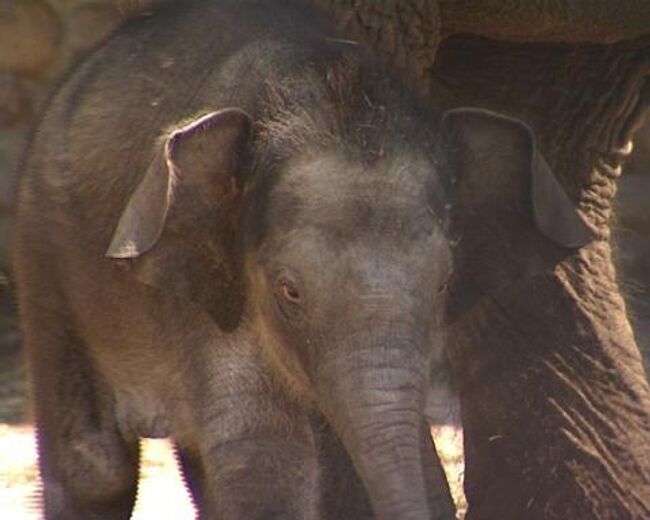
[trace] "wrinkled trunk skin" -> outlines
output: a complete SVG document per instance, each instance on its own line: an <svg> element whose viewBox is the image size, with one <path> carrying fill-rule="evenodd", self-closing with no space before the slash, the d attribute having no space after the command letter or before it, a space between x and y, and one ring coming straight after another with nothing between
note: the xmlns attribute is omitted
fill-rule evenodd
<svg viewBox="0 0 650 520"><path fill-rule="evenodd" d="M424 392L427 377L424 359L416 358L415 349L408 341L396 341L387 347L376 344L361 349L354 347L340 349L322 369L319 377L321 390L328 397L330 417L367 489L377 518L383 520L455 519L455 509L445 477L434 450L423 418Z"/></svg>
<svg viewBox="0 0 650 520"><path fill-rule="evenodd" d="M499 244L486 244L481 237L489 235L489 222L465 237L465 248L474 251L471 259L459 259L457 275L466 285L452 305L448 338L449 356L461 394L466 456L465 486L469 504L468 519L631 519L650 518L650 390L617 283L609 241L609 222L616 181L641 114L650 71L650 41L641 41L613 46L571 46L510 44L459 36L442 43L434 75L441 87L437 94L451 105L478 105L516 115L536 129L541 150L599 236L596 241L579 251L558 251L540 240L520 240L505 252L516 257L540 256L546 268L525 280L491 280L500 263L509 261Z"/></svg>

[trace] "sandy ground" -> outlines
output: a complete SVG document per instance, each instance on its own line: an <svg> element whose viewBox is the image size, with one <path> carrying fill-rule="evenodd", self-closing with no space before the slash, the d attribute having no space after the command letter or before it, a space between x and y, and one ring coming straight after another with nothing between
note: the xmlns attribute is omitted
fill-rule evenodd
<svg viewBox="0 0 650 520"><path fill-rule="evenodd" d="M4 520L40 520L40 484L36 463L36 451L34 431L32 427L0 425L0 517ZM143 461L137 508L132 520L190 520L194 518L194 510L181 480L168 442L163 440L146 440L143 444Z"/></svg>
<svg viewBox="0 0 650 520"><path fill-rule="evenodd" d="M32 427L0 424L0 519L5 520L40 520L39 506L40 485L36 463L36 451L34 431ZM194 518L194 511L179 474L169 443L164 440L144 440L143 445L143 460L140 486L137 504L132 520L190 520ZM462 450L462 433L459 428L452 426L432 427L432 433L447 472L454 497L462 514L466 506L462 494L463 461Z"/></svg>

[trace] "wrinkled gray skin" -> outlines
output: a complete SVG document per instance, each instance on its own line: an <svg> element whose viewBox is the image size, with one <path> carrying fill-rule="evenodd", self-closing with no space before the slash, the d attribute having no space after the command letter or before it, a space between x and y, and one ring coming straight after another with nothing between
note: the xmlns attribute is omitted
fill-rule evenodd
<svg viewBox="0 0 650 520"><path fill-rule="evenodd" d="M439 346L447 283L457 252L459 214L490 216L496 208L523 208L530 228L560 251L586 243L591 237L536 149L530 130L517 121L477 110L453 110L440 118L357 45L345 43L318 13L269 0L262 2L189 2L129 24L75 71L52 100L28 152L20 189L15 251L21 310L35 403L46 519L128 519L136 494L139 436L172 436L202 519L337 518L454 519L453 504L422 414L429 362ZM539 268L534 258L522 258L512 271L523 275Z"/></svg>

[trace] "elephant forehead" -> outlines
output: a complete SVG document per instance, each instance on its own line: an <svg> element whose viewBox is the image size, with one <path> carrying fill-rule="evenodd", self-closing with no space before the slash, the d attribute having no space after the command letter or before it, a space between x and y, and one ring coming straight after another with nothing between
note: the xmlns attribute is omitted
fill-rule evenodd
<svg viewBox="0 0 650 520"><path fill-rule="evenodd" d="M271 223L285 223L293 228L302 226L319 228L337 236L346 236L362 234L366 236L378 234L384 237L416 238L422 235L429 235L442 226L444 201L444 193L439 185L434 166L427 160L404 157L379 161L369 166L333 156L299 160L289 165L281 174L271 193L268 218Z"/></svg>

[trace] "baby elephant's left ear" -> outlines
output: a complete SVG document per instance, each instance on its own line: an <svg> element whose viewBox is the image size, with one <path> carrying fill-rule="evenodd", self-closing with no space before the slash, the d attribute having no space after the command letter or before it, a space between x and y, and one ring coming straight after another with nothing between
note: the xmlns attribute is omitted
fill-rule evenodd
<svg viewBox="0 0 650 520"><path fill-rule="evenodd" d="M537 228L546 236L559 245L569 248L580 248L595 239L593 233L578 212L576 207L553 174L549 166L537 148L531 129L521 121L485 110L472 108L460 108L447 111L442 117L442 129L455 153L461 156L456 160L460 165L458 182L461 192L465 191L464 198L471 200L471 206L486 207L485 198L494 197L494 187L508 184L499 178L513 173L529 175L530 196L532 213ZM505 198L500 193L496 198Z"/></svg>

